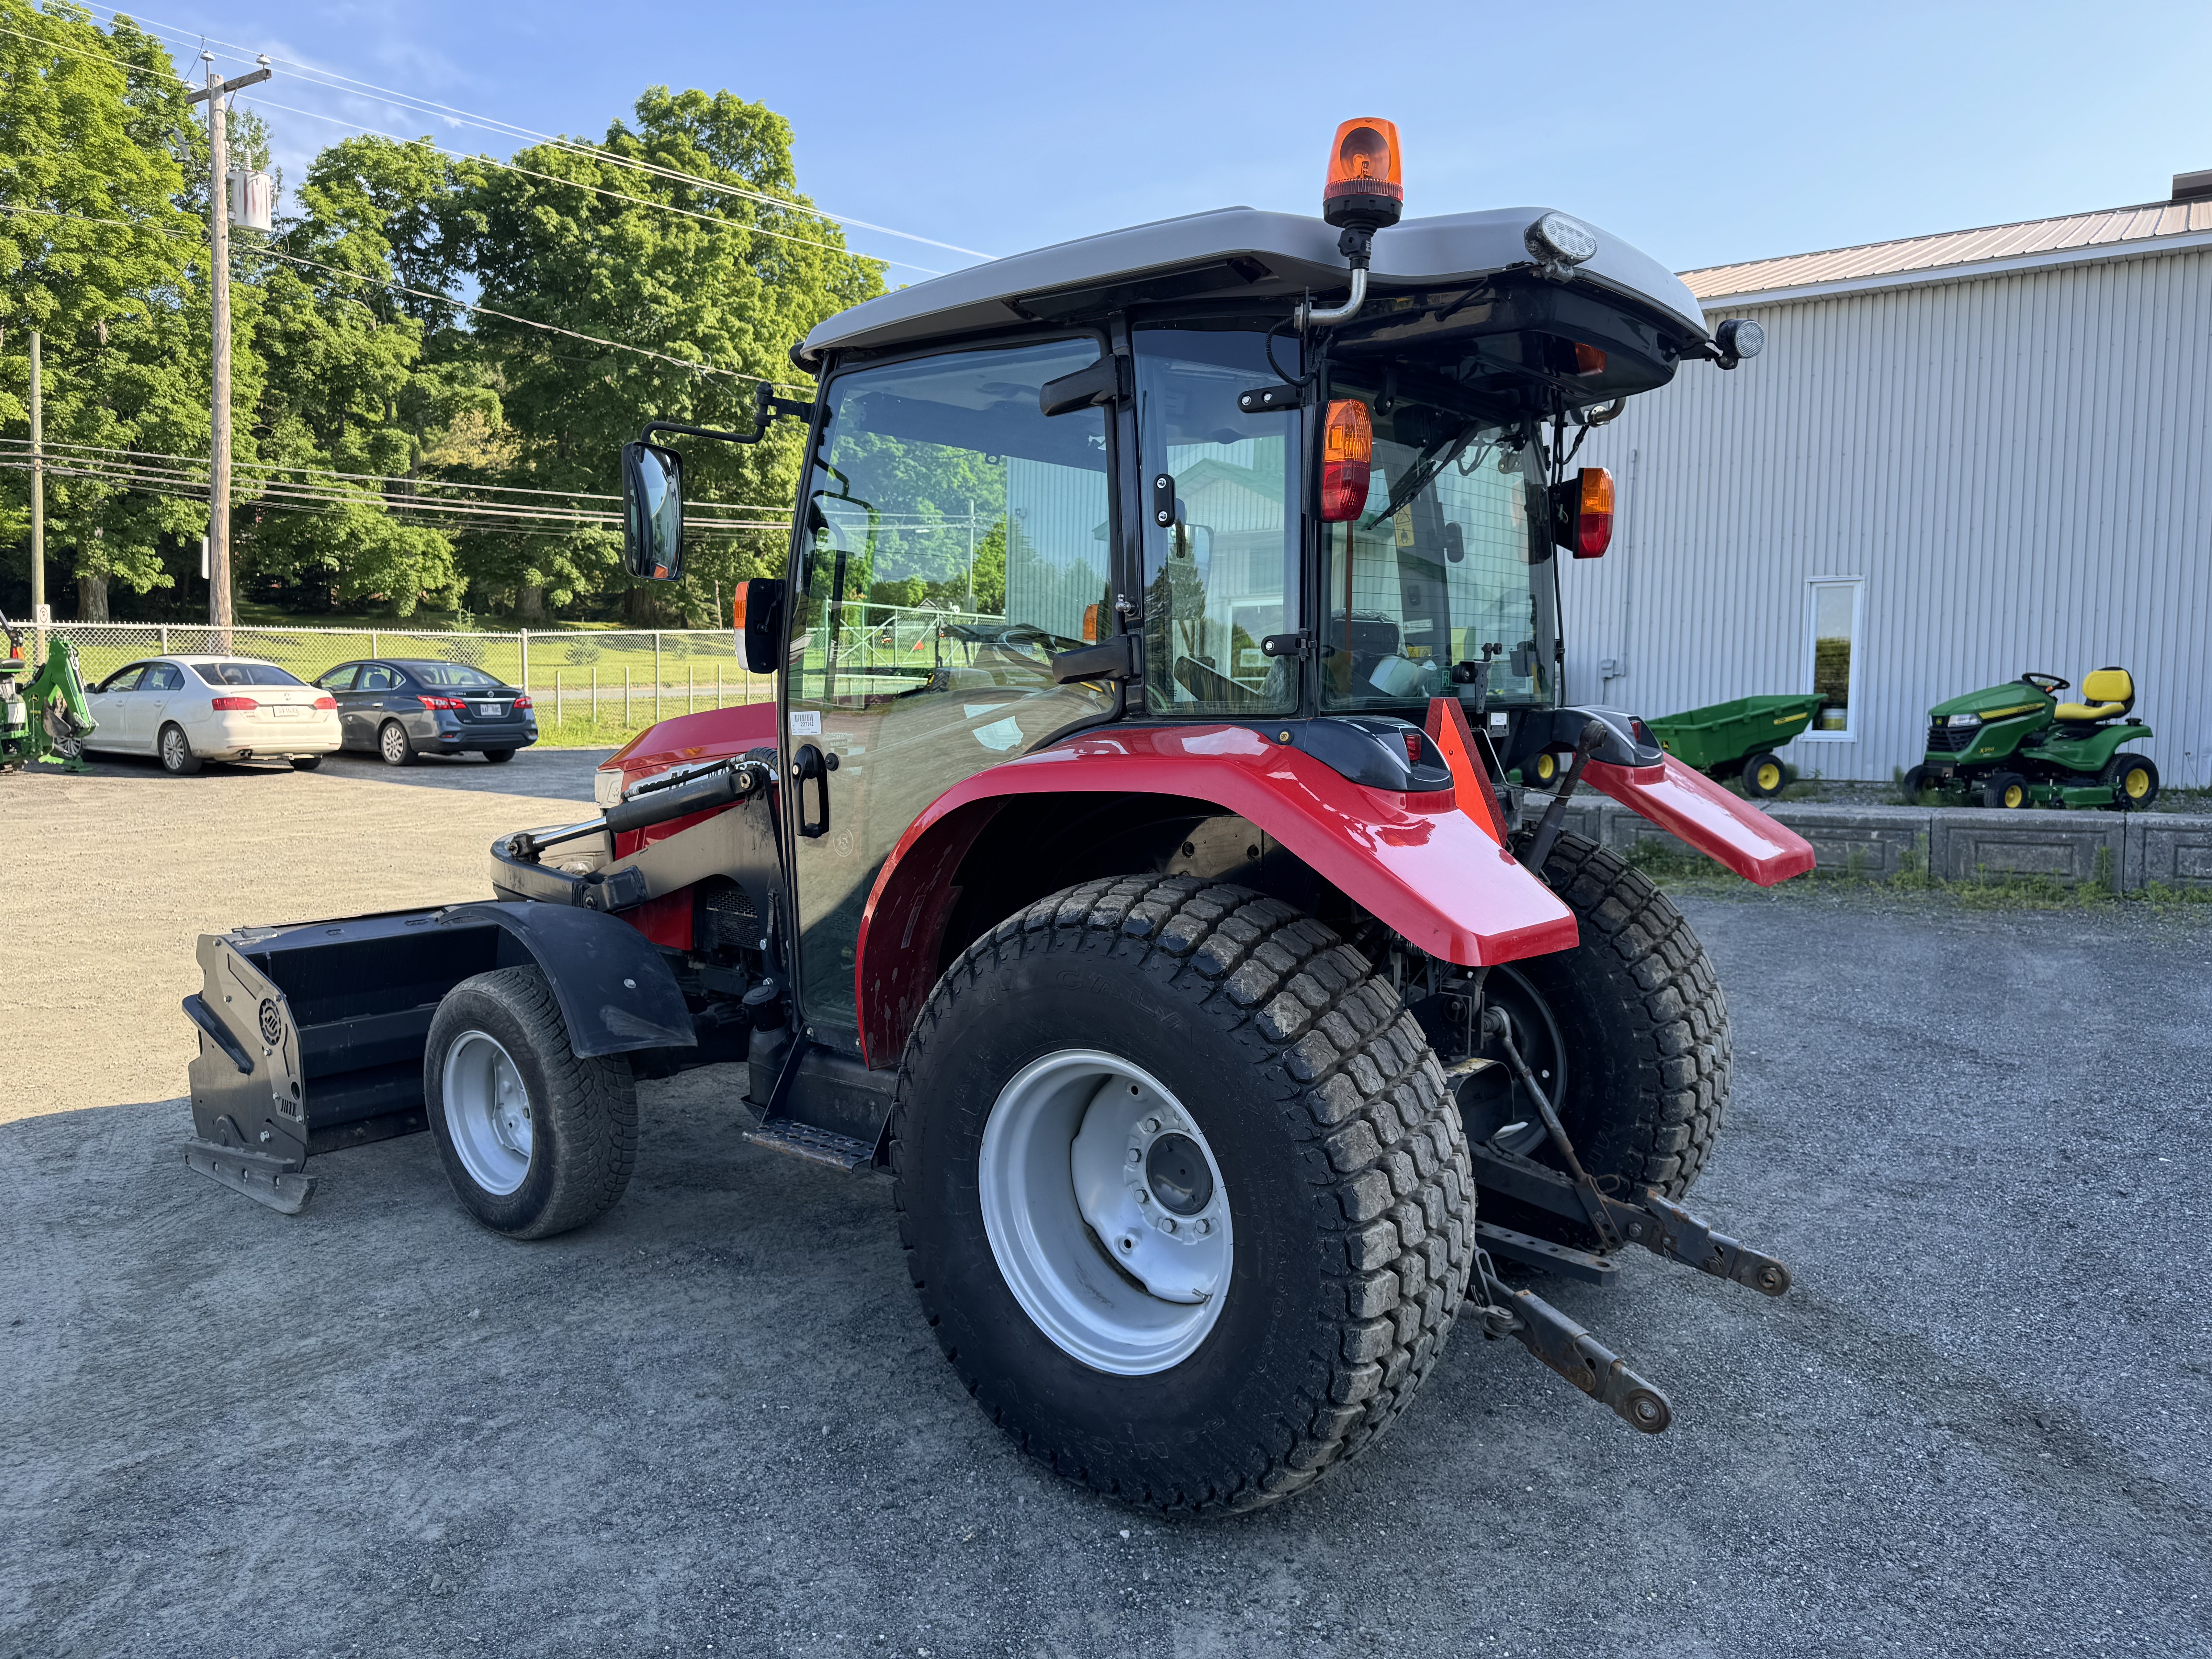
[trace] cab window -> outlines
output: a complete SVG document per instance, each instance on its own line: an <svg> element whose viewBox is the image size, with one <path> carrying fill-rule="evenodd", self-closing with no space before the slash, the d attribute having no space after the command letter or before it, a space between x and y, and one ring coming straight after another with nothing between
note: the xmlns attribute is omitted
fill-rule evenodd
<svg viewBox="0 0 2212 1659"><path fill-rule="evenodd" d="M1295 657L1268 658L1261 648L1267 636L1293 630L1299 556L1297 479L1301 416L1296 409L1247 415L1238 405L1240 392L1279 381L1257 332L1186 330L1138 331L1136 380L1145 519L1144 605L1147 710L1156 714L1238 719L1292 713L1297 696ZM1279 342L1278 358L1294 374L1295 347Z"/></svg>
<svg viewBox="0 0 2212 1659"><path fill-rule="evenodd" d="M365 692L390 690L398 688L398 678L395 671L384 664L371 664L362 668L356 690Z"/></svg>

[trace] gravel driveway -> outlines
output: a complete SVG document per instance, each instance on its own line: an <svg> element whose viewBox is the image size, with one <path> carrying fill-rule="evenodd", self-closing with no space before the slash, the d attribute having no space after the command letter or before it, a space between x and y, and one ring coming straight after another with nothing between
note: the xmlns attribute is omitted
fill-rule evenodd
<svg viewBox="0 0 2212 1659"><path fill-rule="evenodd" d="M745 1146L724 1071L644 1085L644 1146L629 1194L600 1224L547 1243L517 1245L464 1219L422 1136L331 1156L307 1212L283 1218L188 1172L179 1159L191 938L201 928L477 895L493 832L572 814L596 758L544 752L510 764L161 776L149 767L0 784L19 806L10 975L16 1080L0 1122L0 1655L1566 1655L2203 1653L2212 1650L2212 928L2129 912L1923 915L1875 896L1690 901L1730 996L1740 1061L1735 1108L1698 1206L1793 1265L1798 1287L1780 1304L1640 1256L1611 1291L1549 1280L1545 1290L1673 1395L1673 1431L1645 1439L1469 1325L1389 1440L1299 1499L1231 1522L1169 1525L1075 1491L1027 1462L961 1394L907 1287L884 1182L838 1176Z"/></svg>

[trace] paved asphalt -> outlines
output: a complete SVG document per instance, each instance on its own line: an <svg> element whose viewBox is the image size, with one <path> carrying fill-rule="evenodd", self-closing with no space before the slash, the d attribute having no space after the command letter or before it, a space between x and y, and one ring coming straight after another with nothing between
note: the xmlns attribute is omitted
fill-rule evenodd
<svg viewBox="0 0 2212 1659"><path fill-rule="evenodd" d="M282 1218L184 1169L186 1113L176 1100L52 1112L0 1127L0 1655L1989 1655L2212 1652L2212 1445L2210 927L2142 914L1919 914L1896 901L1815 893L1688 902L1731 998L1740 1067L1734 1112L1698 1207L1793 1264L1798 1287L1781 1304L1640 1257L1612 1291L1548 1281L1547 1291L1672 1394L1673 1431L1645 1439L1470 1325L1391 1437L1299 1499L1231 1522L1169 1524L1069 1488L1024 1460L962 1395L906 1285L884 1182L832 1174L744 1146L724 1073L647 1085L641 1164L626 1200L600 1224L550 1243L517 1245L471 1224L451 1200L424 1136L331 1156L308 1212Z"/></svg>

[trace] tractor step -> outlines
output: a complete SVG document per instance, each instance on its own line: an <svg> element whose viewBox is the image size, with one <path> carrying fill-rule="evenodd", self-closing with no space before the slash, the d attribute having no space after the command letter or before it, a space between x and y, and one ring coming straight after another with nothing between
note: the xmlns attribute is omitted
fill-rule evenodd
<svg viewBox="0 0 2212 1659"><path fill-rule="evenodd" d="M1613 1258L1568 1246L1479 1219L1475 1226L1479 1243L1494 1255L1556 1272L1565 1276L1601 1285L1611 1285L1618 1277L1619 1267Z"/></svg>
<svg viewBox="0 0 2212 1659"><path fill-rule="evenodd" d="M875 1144L786 1118L768 1119L742 1137L752 1144L848 1172L855 1170L873 1161Z"/></svg>
<svg viewBox="0 0 2212 1659"><path fill-rule="evenodd" d="M1642 1432L1656 1435L1671 1424L1671 1406L1663 1393L1640 1376L1580 1324L1528 1290L1511 1288L1485 1269L1480 1279L1489 1305L1482 1310L1485 1334L1493 1337L1512 1335L1548 1368Z"/></svg>
<svg viewBox="0 0 2212 1659"><path fill-rule="evenodd" d="M183 1146L185 1161L191 1168L266 1206L288 1215L298 1215L315 1192L319 1177L304 1174L289 1160L195 1137Z"/></svg>

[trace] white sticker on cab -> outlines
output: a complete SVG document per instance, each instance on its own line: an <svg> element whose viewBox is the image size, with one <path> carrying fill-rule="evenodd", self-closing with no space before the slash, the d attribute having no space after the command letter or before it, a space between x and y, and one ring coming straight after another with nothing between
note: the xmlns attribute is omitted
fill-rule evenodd
<svg viewBox="0 0 2212 1659"><path fill-rule="evenodd" d="M820 735L822 728L820 710L794 710L789 714L788 730L794 736Z"/></svg>

